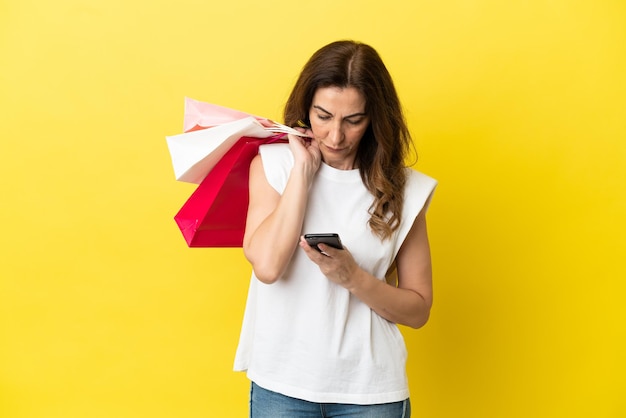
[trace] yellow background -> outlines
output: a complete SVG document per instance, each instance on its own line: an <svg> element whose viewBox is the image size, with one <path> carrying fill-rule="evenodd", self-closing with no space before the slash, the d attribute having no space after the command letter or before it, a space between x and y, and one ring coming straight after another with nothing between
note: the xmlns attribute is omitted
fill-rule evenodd
<svg viewBox="0 0 626 418"><path fill-rule="evenodd" d="M622 0L488 1L260 1L5 0L0 3L0 220L0 418L149 418L242 417L247 415L248 382L243 374L231 372L250 271L239 249L188 249L172 218L195 186L175 181L164 136L181 132L184 96L279 119L283 104L301 66L314 50L332 40L351 37L376 46L396 81L420 155L418 168L441 181L429 214L434 263L436 300L430 324L418 331L404 329L410 354L409 371L415 417L626 417L626 307L626 81L626 4Z"/></svg>

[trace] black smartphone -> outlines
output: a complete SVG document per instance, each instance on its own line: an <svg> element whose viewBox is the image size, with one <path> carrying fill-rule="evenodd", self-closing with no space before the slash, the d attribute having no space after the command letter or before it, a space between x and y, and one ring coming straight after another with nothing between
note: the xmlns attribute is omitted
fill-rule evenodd
<svg viewBox="0 0 626 418"><path fill-rule="evenodd" d="M307 242L310 246L314 248L318 251L322 252L317 245L318 243L322 243L338 249L344 249L338 234L334 233L317 233L315 234L305 234L304 237Z"/></svg>

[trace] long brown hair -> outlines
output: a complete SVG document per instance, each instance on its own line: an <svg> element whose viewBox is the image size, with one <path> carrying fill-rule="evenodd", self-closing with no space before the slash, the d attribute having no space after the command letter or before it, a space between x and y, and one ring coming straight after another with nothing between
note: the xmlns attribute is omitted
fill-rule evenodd
<svg viewBox="0 0 626 418"><path fill-rule="evenodd" d="M360 142L355 161L359 169L362 180L375 199L369 210L370 215L369 226L382 239L389 238L398 227L402 216L405 182L406 184L405 159L412 147L412 142L393 81L379 54L371 46L359 42L346 40L333 42L316 51L303 68L286 104L284 111L284 122L289 126L295 126L299 120L309 124L309 112L315 92L320 88L334 86L342 88L352 87L358 90L366 100L366 112L370 119L370 124Z"/></svg>

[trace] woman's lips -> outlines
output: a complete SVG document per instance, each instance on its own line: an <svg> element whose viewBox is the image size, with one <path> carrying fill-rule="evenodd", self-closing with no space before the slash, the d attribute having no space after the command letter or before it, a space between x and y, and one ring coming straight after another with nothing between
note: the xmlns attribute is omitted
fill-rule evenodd
<svg viewBox="0 0 626 418"><path fill-rule="evenodd" d="M324 145L325 148L330 151L335 153L343 151L346 148L334 148L327 145Z"/></svg>

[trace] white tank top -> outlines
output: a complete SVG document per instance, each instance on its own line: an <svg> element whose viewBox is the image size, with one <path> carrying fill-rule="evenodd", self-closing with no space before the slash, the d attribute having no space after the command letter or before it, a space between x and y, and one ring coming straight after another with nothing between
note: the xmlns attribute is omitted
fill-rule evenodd
<svg viewBox="0 0 626 418"><path fill-rule="evenodd" d="M405 365L407 354L403 338L396 324L386 321L344 288L328 280L299 247L282 278L270 285L264 284L252 275L239 343L234 366L235 371L246 371L249 378L262 387L292 397L318 403L374 404L400 401L409 397ZM310 190L302 233L336 232L362 269L383 280L417 215L426 208L436 184L434 179L410 169L405 192L405 202L401 224L390 239L382 241L368 228L369 212L373 197L363 184L358 170L339 170L322 163ZM293 157L287 144L262 145L260 151L266 176L272 187L282 194L293 165Z"/></svg>

